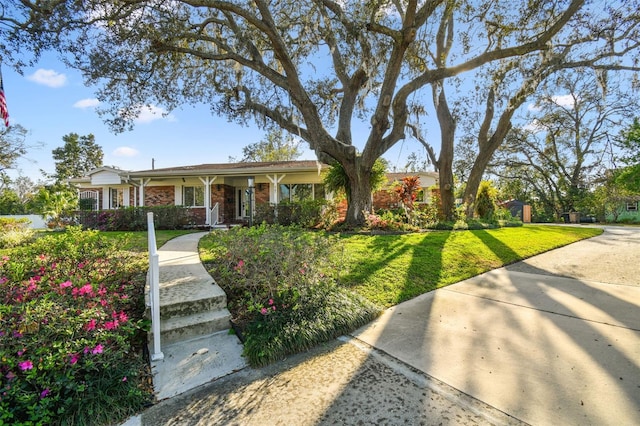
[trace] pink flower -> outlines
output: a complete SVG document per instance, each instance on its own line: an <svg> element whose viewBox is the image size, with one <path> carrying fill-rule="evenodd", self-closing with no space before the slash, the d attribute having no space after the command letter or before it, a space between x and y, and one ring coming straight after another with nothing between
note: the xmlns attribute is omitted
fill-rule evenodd
<svg viewBox="0 0 640 426"><path fill-rule="evenodd" d="M16 377L16 376L13 372L9 371L9 373L7 373L5 377L10 381Z"/></svg>
<svg viewBox="0 0 640 426"><path fill-rule="evenodd" d="M111 321L105 322L105 329L109 330L113 330L117 328L118 326L119 325L117 320L115 321Z"/></svg>
<svg viewBox="0 0 640 426"><path fill-rule="evenodd" d="M123 311L121 311L118 316L118 320L120 323L124 323L127 322L128 318L127 314Z"/></svg>
<svg viewBox="0 0 640 426"><path fill-rule="evenodd" d="M88 331L94 330L96 328L97 322L95 319L91 319L85 326L85 329Z"/></svg>
<svg viewBox="0 0 640 426"><path fill-rule="evenodd" d="M7 281L8 283L8 278L4 277L0 277L0 285L5 284Z"/></svg>
<svg viewBox="0 0 640 426"><path fill-rule="evenodd" d="M273 299L269 299L268 303L270 306L275 304L273 303L275 303Z"/></svg>
<svg viewBox="0 0 640 426"><path fill-rule="evenodd" d="M22 356L26 351L26 348L22 348L24 349L18 351L17 354L18 356Z"/></svg>
<svg viewBox="0 0 640 426"><path fill-rule="evenodd" d="M70 361L69 361L71 365L73 365L77 363L80 357L80 355L78 354L70 354Z"/></svg>
<svg viewBox="0 0 640 426"><path fill-rule="evenodd" d="M42 253L39 257L40 260L45 260L46 258L47 257L43 254Z"/></svg>
<svg viewBox="0 0 640 426"><path fill-rule="evenodd" d="M103 296L106 294L107 290L103 287L101 287L98 292L98 295Z"/></svg>
<svg viewBox="0 0 640 426"><path fill-rule="evenodd" d="M32 361L28 360L21 362L18 363L19 368L23 371L30 370L33 368L33 364Z"/></svg>
<svg viewBox="0 0 640 426"><path fill-rule="evenodd" d="M40 399L42 399L48 396L50 392L50 390L49 388L45 388L40 394Z"/></svg>
<svg viewBox="0 0 640 426"><path fill-rule="evenodd" d="M92 284L87 284L80 288L79 293L81 295L86 295L90 297L93 297L94 293L93 294L93 289L91 285Z"/></svg>
<svg viewBox="0 0 640 426"><path fill-rule="evenodd" d="M102 353L104 348L103 345L99 344L90 352L95 355L98 354Z"/></svg>
<svg viewBox="0 0 640 426"><path fill-rule="evenodd" d="M239 260L237 266L233 269L239 272L241 272L242 269L245 264L246 263L242 260Z"/></svg>
<svg viewBox="0 0 640 426"><path fill-rule="evenodd" d="M262 315L266 315L268 312L267 308L263 307L260 312L261 312Z"/></svg>
<svg viewBox="0 0 640 426"><path fill-rule="evenodd" d="M69 281L69 280L59 284L60 289L65 289L63 288L71 287L73 285L71 281Z"/></svg>
<svg viewBox="0 0 640 426"><path fill-rule="evenodd" d="M276 310L276 306L272 306L272 310L275 311Z"/></svg>
<svg viewBox="0 0 640 426"><path fill-rule="evenodd" d="M101 298L100 303L103 307L107 306L108 302L104 299L102 299Z"/></svg>
<svg viewBox="0 0 640 426"><path fill-rule="evenodd" d="M127 377L125 375L122 379L122 382L126 382L127 381Z"/></svg>

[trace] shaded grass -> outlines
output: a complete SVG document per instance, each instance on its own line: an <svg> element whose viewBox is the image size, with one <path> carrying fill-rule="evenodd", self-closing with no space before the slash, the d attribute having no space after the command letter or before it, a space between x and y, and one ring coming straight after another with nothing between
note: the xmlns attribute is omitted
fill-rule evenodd
<svg viewBox="0 0 640 426"><path fill-rule="evenodd" d="M602 234L602 229L537 225L529 225L523 227L465 231L436 231L418 234L394 235L345 235L344 268L339 279L340 284L349 288L375 303L387 307L397 304L432 290L443 287L493 269L587 238Z"/></svg>
<svg viewBox="0 0 640 426"><path fill-rule="evenodd" d="M148 251L148 233L145 231L104 231L99 234L109 240L120 240L122 243L121 249L129 251L140 252L144 252ZM159 248L168 241L179 236L200 231L186 230L156 230L156 242L157 248Z"/></svg>

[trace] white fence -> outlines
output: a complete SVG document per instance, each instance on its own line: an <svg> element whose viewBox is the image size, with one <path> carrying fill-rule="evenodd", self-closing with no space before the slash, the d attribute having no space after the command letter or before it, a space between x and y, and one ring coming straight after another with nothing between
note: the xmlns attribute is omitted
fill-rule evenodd
<svg viewBox="0 0 640 426"><path fill-rule="evenodd" d="M30 222L29 227L33 229L46 229L47 227L45 222L41 215L30 214L32 215L0 215L0 217L5 218L20 219L27 218Z"/></svg>

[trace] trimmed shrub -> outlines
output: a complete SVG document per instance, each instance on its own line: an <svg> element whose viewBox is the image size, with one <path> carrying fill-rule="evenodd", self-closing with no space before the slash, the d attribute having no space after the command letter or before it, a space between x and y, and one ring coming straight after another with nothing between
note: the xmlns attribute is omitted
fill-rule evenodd
<svg viewBox="0 0 640 426"><path fill-rule="evenodd" d="M147 212L154 212L154 224L156 229L161 230L167 230L182 229L195 223L194 219L189 208L181 206L156 206L154 207L129 207L113 210L87 211L79 211L75 213L77 222L85 228L90 229L95 229L103 231L142 231L147 229Z"/></svg>
<svg viewBox="0 0 640 426"><path fill-rule="evenodd" d="M35 236L35 232L29 227L30 221L25 218L16 219L14 218L0 218L0 248L11 248L26 244L32 241Z"/></svg>

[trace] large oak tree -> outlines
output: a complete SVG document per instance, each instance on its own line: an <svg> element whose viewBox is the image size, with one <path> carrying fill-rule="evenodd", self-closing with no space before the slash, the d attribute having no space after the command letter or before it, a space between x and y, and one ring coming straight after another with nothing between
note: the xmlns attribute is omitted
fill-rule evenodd
<svg viewBox="0 0 640 426"><path fill-rule="evenodd" d="M125 129L145 104L159 103L169 109L184 103L208 103L213 112L243 123L251 119L266 127L277 126L303 138L323 162L341 164L349 180L347 222L357 225L364 221L363 211L371 209L371 174L374 162L409 133L420 137L426 113L425 98L432 97L440 125L441 143L438 161L444 213L453 213L453 160L456 120L446 99L451 79L464 83L466 75L475 78L471 70L516 79L542 78L555 61L591 61L595 55L620 61L635 51L638 40L638 0L607 4L577 0L527 0L498 2L487 0L374 0L370 1L322 0L291 1L131 0L20 1L0 0L5 40L4 55L26 48L37 53L52 46L73 55L73 65L85 71L88 83L100 86L99 98L111 106L109 122L117 129ZM493 78L477 90L487 92L487 106L496 99ZM354 132L358 121L370 123L366 132ZM493 113L482 130L490 130ZM506 72L515 65L519 76ZM473 83L460 88L473 91Z"/></svg>

